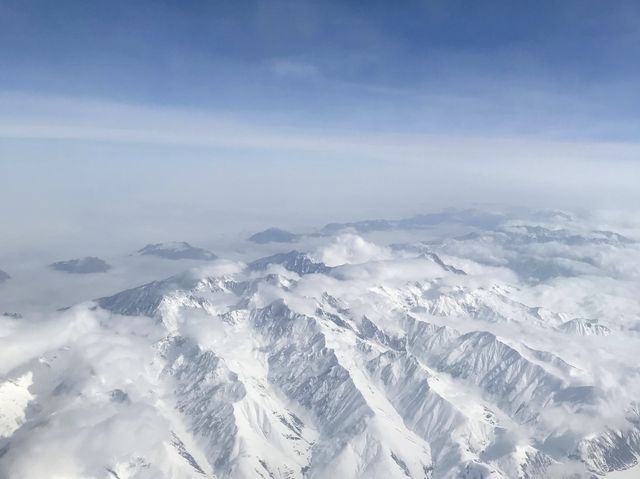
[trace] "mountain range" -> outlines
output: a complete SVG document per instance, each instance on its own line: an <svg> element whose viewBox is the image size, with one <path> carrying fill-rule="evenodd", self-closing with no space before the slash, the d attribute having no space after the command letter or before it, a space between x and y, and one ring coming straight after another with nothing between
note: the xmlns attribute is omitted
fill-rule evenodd
<svg viewBox="0 0 640 479"><path fill-rule="evenodd" d="M640 454L640 371L636 357L640 341L640 305L638 295L640 250L636 240L618 233L574 227L562 217L563 227L508 223L474 213L468 226L481 225L473 235L386 245L333 232L319 248L292 250L244 262L219 259L204 266L86 302L38 319L2 317L0 365L0 476L30 479L56 473L59 477L134 478L492 478L594 478L636 468ZM345 245L360 251L345 256Z"/></svg>

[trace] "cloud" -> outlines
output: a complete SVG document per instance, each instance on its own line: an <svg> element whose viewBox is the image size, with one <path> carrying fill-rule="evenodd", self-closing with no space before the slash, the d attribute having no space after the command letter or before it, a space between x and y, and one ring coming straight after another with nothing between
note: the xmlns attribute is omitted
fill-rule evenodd
<svg viewBox="0 0 640 479"><path fill-rule="evenodd" d="M74 341L96 329L99 323L100 315L87 311L86 307L79 306L66 312L47 315L37 314L33 316L28 316L28 320L24 321L13 320L3 317L2 322L15 323L10 328L10 334L0 338L0 374L6 374L19 365L36 358L48 350L57 348ZM25 347L26 343L30 347Z"/></svg>
<svg viewBox="0 0 640 479"><path fill-rule="evenodd" d="M320 77L321 75L320 71L317 66L310 63L286 59L278 59L271 62L270 65L271 70L278 76L305 79L315 79Z"/></svg>
<svg viewBox="0 0 640 479"><path fill-rule="evenodd" d="M355 234L343 234L336 237L330 245L320 248L314 254L319 260L329 266L337 266L345 264L352 264L363 263L374 260L389 259L392 255L390 249L382 247L367 241L363 238Z"/></svg>
<svg viewBox="0 0 640 479"><path fill-rule="evenodd" d="M99 310L92 310L85 304L37 321L32 317L25 318L23 324L9 339L3 337L1 351L2 377L13 368L29 370L33 377L31 402L25 410L27 422L35 426L17 430L11 437L11 442L0 462L0 475L30 479L42 477L101 477L107 474L105 467L116 468L121 472L138 467L148 468L151 475L160 475L170 461L172 452L167 447L171 437L170 420L162 414L162 408L154 405L162 403L164 393L152 364L156 350L152 347L154 324L147 318L118 318ZM120 404L112 400L112 392L117 389L126 393L127 401ZM150 464L139 463L140 457L146 457Z"/></svg>
<svg viewBox="0 0 640 479"><path fill-rule="evenodd" d="M131 144L174 145L251 150L312 152L338 154L344 158L351 154L368 158L396 162L435 161L456 161L471 164L481 160L485 168L503 161L514 163L536 160L546 165L557 162L560 171L578 162L593 168L598 161L637 163L640 146L633 143L552 141L534 137L405 133L393 127L383 131L356 128L344 129L316 128L284 122L273 122L255 115L181 108L149 106L85 98L50 96L21 93L1 92L0 98L0 138L11 139L90 141ZM609 167L606 176L619 175ZM563 184L570 184L565 176ZM580 180L578 175L572 182Z"/></svg>

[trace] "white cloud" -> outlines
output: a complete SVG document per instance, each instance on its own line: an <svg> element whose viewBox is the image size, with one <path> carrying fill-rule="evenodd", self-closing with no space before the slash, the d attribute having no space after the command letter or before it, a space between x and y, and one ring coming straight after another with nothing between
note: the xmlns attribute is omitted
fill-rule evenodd
<svg viewBox="0 0 640 479"><path fill-rule="evenodd" d="M374 260L388 259L392 257L391 250L367 241L363 238L355 234L348 233L337 236L332 243L317 250L314 254L319 260L329 266L337 266L345 264L354 264L363 263Z"/></svg>

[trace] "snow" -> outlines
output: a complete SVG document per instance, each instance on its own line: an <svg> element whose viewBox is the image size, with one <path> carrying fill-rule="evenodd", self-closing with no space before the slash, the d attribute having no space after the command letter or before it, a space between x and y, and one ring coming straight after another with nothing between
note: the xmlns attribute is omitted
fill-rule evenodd
<svg viewBox="0 0 640 479"><path fill-rule="evenodd" d="M28 391L33 382L32 377L32 373L28 372L14 380L10 380L0 384L0 438L10 436L14 431L18 429L25 419L25 409L34 396Z"/></svg>

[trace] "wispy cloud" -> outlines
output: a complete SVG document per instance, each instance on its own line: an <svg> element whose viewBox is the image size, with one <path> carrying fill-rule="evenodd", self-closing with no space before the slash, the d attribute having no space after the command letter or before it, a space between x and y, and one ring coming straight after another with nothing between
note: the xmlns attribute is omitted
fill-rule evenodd
<svg viewBox="0 0 640 479"><path fill-rule="evenodd" d="M5 93L0 96L0 139L46 139L189 146L307 152L332 153L347 159L351 155L398 161L424 160L473 161L477 160L518 162L524 160L572 162L607 161L634 161L640 158L640 144L627 142L570 141L550 141L538 137L512 136L447 135L406 133L394 128L384 131L361 129L356 125L349 130L302 127L281 122L274 125L266 119L248 115L242 116L189 109L153 107L96 100Z"/></svg>
<svg viewBox="0 0 640 479"><path fill-rule="evenodd" d="M270 62L270 68L275 74L284 77L307 79L321 78L321 73L318 67L311 63L287 59L277 59Z"/></svg>

